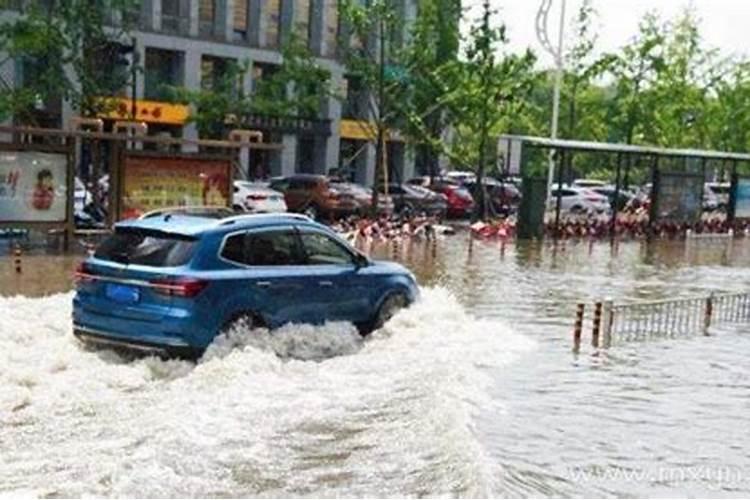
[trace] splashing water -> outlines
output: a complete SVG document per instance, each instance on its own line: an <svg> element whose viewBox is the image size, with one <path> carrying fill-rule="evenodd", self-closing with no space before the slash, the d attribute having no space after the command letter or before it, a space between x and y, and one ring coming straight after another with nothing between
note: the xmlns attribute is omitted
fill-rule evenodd
<svg viewBox="0 0 750 500"><path fill-rule="evenodd" d="M356 496L491 495L499 468L486 457L476 433L476 412L500 405L485 394L489 380L486 369L505 366L534 344L497 322L474 320L444 289L425 289L421 301L398 314L381 329L363 341L350 324L333 323L322 326L290 325L275 331L237 330L216 339L199 363L151 358L128 361L109 351L85 351L70 334L70 293L41 299L13 298L0 300L0 443L0 492L66 496L224 496L285 495Z"/></svg>

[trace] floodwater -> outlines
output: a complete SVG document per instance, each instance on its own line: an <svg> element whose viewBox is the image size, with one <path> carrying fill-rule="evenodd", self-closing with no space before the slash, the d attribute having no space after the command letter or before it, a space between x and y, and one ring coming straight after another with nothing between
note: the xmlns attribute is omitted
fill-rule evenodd
<svg viewBox="0 0 750 500"><path fill-rule="evenodd" d="M750 494L750 336L746 325L712 330L712 335L622 344L605 353L586 348L577 356L570 352L575 304L609 297L630 300L699 295L712 291L746 290L750 281L750 243L738 239L729 255L725 246L709 243L686 252L682 241L657 244L622 243L616 252L606 243L568 243L563 246L474 242L470 251L462 233L439 243L435 257L430 248L414 246L402 256L423 284L423 298L363 343L350 325L288 326L276 332L236 332L217 341L199 363L149 359L126 360L110 352L86 352L71 338L69 277L78 257L24 256L24 272L17 277L9 257L0 258L0 479L0 492L41 496L464 496L701 496L746 497Z"/></svg>

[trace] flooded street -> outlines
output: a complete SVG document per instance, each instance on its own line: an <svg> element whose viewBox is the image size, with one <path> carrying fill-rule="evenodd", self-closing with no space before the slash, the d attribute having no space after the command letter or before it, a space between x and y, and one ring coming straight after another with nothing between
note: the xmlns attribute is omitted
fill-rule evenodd
<svg viewBox="0 0 750 500"><path fill-rule="evenodd" d="M474 242L470 253L464 232L440 242L434 258L429 248L414 246L402 258L420 278L422 299L363 342L350 325L288 326L271 334L241 331L215 342L200 362L122 359L113 353L84 351L71 335L70 275L79 257L27 256L21 276L15 274L10 256L0 260L0 491L43 496L448 496L700 496L745 497L750 496L750 363L750 337L747 324L711 330L712 335L619 344L605 354L586 347L577 357L570 352L575 304L611 297L619 301L695 296L714 291L746 290L750 282L750 242L737 239L731 252L712 242L686 253L684 242L622 243L615 253L607 243L569 242L563 246ZM588 342L589 314L583 339Z"/></svg>

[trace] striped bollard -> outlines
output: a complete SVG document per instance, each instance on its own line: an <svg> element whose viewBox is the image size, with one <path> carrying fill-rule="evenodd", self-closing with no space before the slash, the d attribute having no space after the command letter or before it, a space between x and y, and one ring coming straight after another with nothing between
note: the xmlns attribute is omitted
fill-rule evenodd
<svg viewBox="0 0 750 500"><path fill-rule="evenodd" d="M582 302L577 305L575 324L574 326L573 345L573 352L577 354L580 352L580 348L582 332L584 315L585 306Z"/></svg>
<svg viewBox="0 0 750 500"><path fill-rule="evenodd" d="M599 348L599 341L601 325L602 313L602 302L596 302L595 305L593 321L592 330L592 347Z"/></svg>

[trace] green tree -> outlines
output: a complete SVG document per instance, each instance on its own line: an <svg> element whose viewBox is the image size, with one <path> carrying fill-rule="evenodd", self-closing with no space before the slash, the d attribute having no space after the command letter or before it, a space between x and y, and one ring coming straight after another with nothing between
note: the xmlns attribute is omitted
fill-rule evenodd
<svg viewBox="0 0 750 500"><path fill-rule="evenodd" d="M56 98L69 100L74 108L83 116L95 116L111 105L101 97L111 96L129 83L130 73L125 67L113 67L112 62L120 49L121 43L131 43L127 36L132 27L139 2L135 0L51 0L43 8L36 2L26 6L18 16L5 16L0 22L0 52L8 57L0 65L20 60L31 74L20 88L15 88L13 82L2 82L4 90L0 95L0 120L12 115L20 122L33 122L34 108L41 102Z"/></svg>
<svg viewBox="0 0 750 500"><path fill-rule="evenodd" d="M319 118L322 100L333 95L330 72L317 62L303 41L293 34L284 41L281 63L276 70L253 82L253 92L245 93L245 80L249 72L249 62L226 61L222 71L199 89L190 89L183 87L168 87L169 100L192 105L190 120L196 124L200 137L217 139L225 137L227 127L242 127L244 118L250 115L262 115L283 118L301 118L314 119Z"/></svg>

